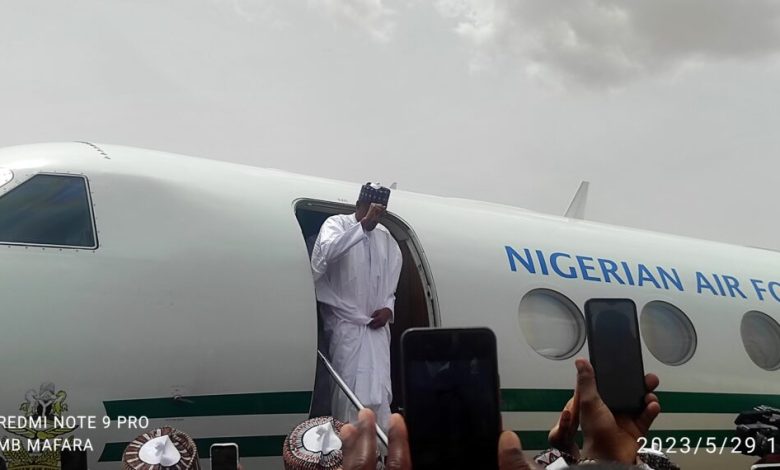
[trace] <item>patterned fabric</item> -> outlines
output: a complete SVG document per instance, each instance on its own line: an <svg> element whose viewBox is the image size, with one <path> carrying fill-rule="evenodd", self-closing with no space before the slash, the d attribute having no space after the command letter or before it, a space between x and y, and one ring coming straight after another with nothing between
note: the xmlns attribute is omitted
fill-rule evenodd
<svg viewBox="0 0 780 470"><path fill-rule="evenodd" d="M372 203L378 203L387 206L390 195L390 189L386 188L376 183L369 182L362 186L358 200L359 201L364 201Z"/></svg>
<svg viewBox="0 0 780 470"><path fill-rule="evenodd" d="M296 427L285 439L282 452L285 470L302 470L306 469L319 470L341 469L342 459L342 454L340 442L338 435L343 427L343 423L331 417L321 417L305 421ZM323 448L324 436L320 435L330 427L336 433L328 438L337 440L335 447L333 442Z"/></svg>
<svg viewBox="0 0 780 470"><path fill-rule="evenodd" d="M184 433L170 427L162 427L164 428L155 429L136 437L127 447L124 452L122 460L122 470L200 470L197 448L191 437ZM139 454L144 445L150 446L155 445L149 441L166 436L173 444L180 458L170 466L165 466L158 462L146 462Z"/></svg>
<svg viewBox="0 0 780 470"><path fill-rule="evenodd" d="M559 458L563 458L567 464L571 465L577 462L577 459L574 459L571 455L567 453L554 448L551 448L541 453L534 457L534 461L539 464L545 466L545 467L552 464L558 460Z"/></svg>
<svg viewBox="0 0 780 470"><path fill-rule="evenodd" d="M661 452L649 451L640 451L637 455L638 459L649 467L654 470L680 470L680 467L673 462Z"/></svg>

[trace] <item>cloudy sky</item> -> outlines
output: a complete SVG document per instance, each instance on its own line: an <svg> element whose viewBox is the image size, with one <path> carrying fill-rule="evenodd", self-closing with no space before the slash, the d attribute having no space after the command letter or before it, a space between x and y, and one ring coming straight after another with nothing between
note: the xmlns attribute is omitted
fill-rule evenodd
<svg viewBox="0 0 780 470"><path fill-rule="evenodd" d="M549 213L563 213L580 180L592 181L587 216L594 220L780 250L778 185L780 136L780 2L771 0L300 0L4 0L0 7L0 146L39 142L85 140L153 148L352 181L397 181L402 189L505 203Z"/></svg>

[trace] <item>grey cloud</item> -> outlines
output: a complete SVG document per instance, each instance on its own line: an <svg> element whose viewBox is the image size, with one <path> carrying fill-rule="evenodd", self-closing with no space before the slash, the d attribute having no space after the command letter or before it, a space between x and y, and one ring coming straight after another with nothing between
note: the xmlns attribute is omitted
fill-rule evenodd
<svg viewBox="0 0 780 470"><path fill-rule="evenodd" d="M475 49L472 67L499 60L522 61L529 71L552 78L598 87L619 85L636 78L665 72L688 62L730 59L746 59L774 54L780 46L780 3L773 0L639 0L628 2L613 0L544 0L437 0L437 10L445 17L455 22L454 31Z"/></svg>
<svg viewBox="0 0 780 470"><path fill-rule="evenodd" d="M388 7L383 0L309 0L309 5L313 7L324 11L338 21L342 21L364 30L376 41L384 43L391 41L395 29L394 10Z"/></svg>

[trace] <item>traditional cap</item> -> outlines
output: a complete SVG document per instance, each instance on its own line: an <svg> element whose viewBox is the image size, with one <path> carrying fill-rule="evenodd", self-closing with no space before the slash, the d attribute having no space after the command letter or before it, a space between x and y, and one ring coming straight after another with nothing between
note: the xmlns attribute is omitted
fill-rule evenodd
<svg viewBox="0 0 780 470"><path fill-rule="evenodd" d="M197 448L191 437L184 433L170 427L157 428L139 436L128 445L123 454L122 463L122 470L200 470Z"/></svg>
<svg viewBox="0 0 780 470"><path fill-rule="evenodd" d="M360 195L357 201L364 201L372 203L378 203L387 206L390 195L390 189L384 187L377 183L368 182L361 187Z"/></svg>
<svg viewBox="0 0 780 470"><path fill-rule="evenodd" d="M342 468L342 444L339 436L343 423L331 417L321 417L305 421L296 427L285 439L283 446L283 459L286 470L336 470Z"/></svg>

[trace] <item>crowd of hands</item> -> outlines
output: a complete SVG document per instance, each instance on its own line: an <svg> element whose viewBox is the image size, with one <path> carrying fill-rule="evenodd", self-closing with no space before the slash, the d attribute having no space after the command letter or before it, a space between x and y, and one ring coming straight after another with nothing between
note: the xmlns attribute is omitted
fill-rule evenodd
<svg viewBox="0 0 780 470"><path fill-rule="evenodd" d="M550 445L554 448L567 453L576 459L584 459L613 463L602 468L626 469L638 462L639 438L645 436L653 422L661 411L657 396L653 393L660 381L654 373L645 376L646 389L645 406L639 416L614 415L599 396L592 365L586 359L577 359L575 363L577 371L576 386L572 397L566 404L548 437ZM343 470L375 470L377 462L377 442L374 412L365 408L360 412L357 424L346 424L341 431L343 458ZM392 470L411 470L412 466L406 425L402 415L392 414L388 434L388 450L385 467ZM512 431L504 431L500 434L497 451L500 470L537 470L542 468L523 452L519 437ZM579 449L575 437L580 425L583 433L583 448Z"/></svg>

